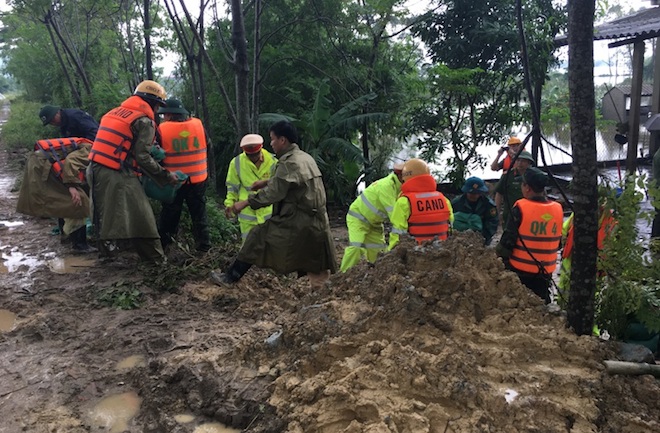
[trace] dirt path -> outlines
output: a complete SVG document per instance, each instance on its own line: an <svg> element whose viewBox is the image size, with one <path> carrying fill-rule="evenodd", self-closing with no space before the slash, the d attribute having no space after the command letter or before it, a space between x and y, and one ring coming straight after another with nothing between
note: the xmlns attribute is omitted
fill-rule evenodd
<svg viewBox="0 0 660 433"><path fill-rule="evenodd" d="M311 293L305 280L276 276L268 271L251 270L234 290L216 288L205 279L205 266L229 260L216 250L206 262L176 262L158 272L137 266L129 254L114 262L80 262L68 256L68 248L50 234L53 221L16 216L12 174L6 170L7 153L0 151L0 220L24 223L0 229L0 249L5 269L0 276L0 307L6 324L10 313L16 316L9 329L0 332L0 432L73 433L92 432L173 433L245 431L254 432L328 433L425 432L660 432L660 387L653 377L610 377L603 371L602 360L614 356L611 344L591 337L577 337L565 329L564 318L547 310L475 237L461 234L440 245L420 247L405 243L372 266L361 265L345 275L335 276L322 291ZM141 308L122 311L101 302L107 297L136 290ZM345 232L337 231L339 247L345 240Z"/></svg>

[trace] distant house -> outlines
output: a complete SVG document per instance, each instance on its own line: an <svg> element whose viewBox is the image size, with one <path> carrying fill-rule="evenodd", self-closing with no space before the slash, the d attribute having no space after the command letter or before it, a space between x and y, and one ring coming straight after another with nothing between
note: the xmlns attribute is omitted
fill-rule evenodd
<svg viewBox="0 0 660 433"><path fill-rule="evenodd" d="M604 119L619 122L627 122L631 106L631 85L621 85L613 87L603 96L602 103L602 113ZM643 84L642 89L640 113L640 123L643 124L647 118L651 110L651 100L653 89L652 84Z"/></svg>

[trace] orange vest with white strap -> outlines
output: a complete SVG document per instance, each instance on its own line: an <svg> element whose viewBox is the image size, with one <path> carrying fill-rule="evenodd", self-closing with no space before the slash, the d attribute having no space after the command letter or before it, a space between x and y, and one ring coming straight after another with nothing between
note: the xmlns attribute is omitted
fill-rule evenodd
<svg viewBox="0 0 660 433"><path fill-rule="evenodd" d="M602 214L599 229L597 235L597 248L601 251L603 248L605 239L612 231L617 223L616 219L612 215L612 211ZM574 226L572 223L567 234L566 242L562 254L562 258L566 258L571 257L572 253L574 232Z"/></svg>
<svg viewBox="0 0 660 433"><path fill-rule="evenodd" d="M131 96L118 107L110 111L103 116L89 156L90 160L109 168L120 171L128 155L133 143L133 134L130 126L136 119L146 116L154 123L153 109L143 99L137 96ZM131 167L137 172L137 162L133 159Z"/></svg>
<svg viewBox="0 0 660 433"><path fill-rule="evenodd" d="M170 171L175 171L179 170L188 175L192 184L200 183L206 180L208 176L207 161L207 147L205 130L200 120L196 118L190 118L184 121L168 121L164 122L159 125L159 130L161 138L161 146L164 150L166 155L161 165Z"/></svg>
<svg viewBox="0 0 660 433"><path fill-rule="evenodd" d="M62 180L62 172L64 165L64 161L69 153L79 149L82 143L92 144L92 141L81 137L70 137L66 138L62 138L44 139L36 141L34 148L35 151L40 151L49 161L52 165L52 169L55 176L60 180ZM84 174L81 170L79 174L79 179L84 182Z"/></svg>
<svg viewBox="0 0 660 433"><path fill-rule="evenodd" d="M521 222L518 228L518 237L514 248L509 260L510 264L514 269L524 272L536 274L543 273L551 274L556 267L557 255L560 246L563 212L561 205L556 202L539 202L522 198L513 205L518 207L521 213ZM543 267L544 271L539 269L539 265Z"/></svg>
<svg viewBox="0 0 660 433"><path fill-rule="evenodd" d="M429 192L409 192L401 194L409 199L411 214L408 220L408 232L415 238L418 243L432 239L437 236L441 240L446 240L448 236L449 228L450 211L445 196L441 193L437 191Z"/></svg>

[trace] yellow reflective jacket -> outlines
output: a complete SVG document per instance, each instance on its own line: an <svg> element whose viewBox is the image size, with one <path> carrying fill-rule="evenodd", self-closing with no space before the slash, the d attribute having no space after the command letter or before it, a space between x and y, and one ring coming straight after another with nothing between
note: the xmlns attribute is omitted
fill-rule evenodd
<svg viewBox="0 0 660 433"><path fill-rule="evenodd" d="M226 179L227 194L224 203L226 207L232 206L235 202L245 200L251 195L256 194L256 191L251 191L251 185L256 181L263 180L267 180L271 178L277 160L274 156L264 149L261 152L263 158L263 162L259 168L243 153L232 159L229 168ZM248 205L238 216L239 222L243 222L256 224L260 224L269 219L272 213L272 206L268 206L257 210L252 210Z"/></svg>
<svg viewBox="0 0 660 433"><path fill-rule="evenodd" d="M367 187L352 203L348 211L348 214L368 224L377 225L390 218L396 201L401 191L401 183L395 173L390 173L389 175L376 181Z"/></svg>

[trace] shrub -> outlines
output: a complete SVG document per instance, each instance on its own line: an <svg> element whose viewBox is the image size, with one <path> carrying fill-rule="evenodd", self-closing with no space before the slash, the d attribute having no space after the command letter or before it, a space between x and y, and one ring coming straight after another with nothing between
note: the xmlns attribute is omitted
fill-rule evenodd
<svg viewBox="0 0 660 433"><path fill-rule="evenodd" d="M652 216L647 212L640 211L640 205L645 187L645 176L631 176L627 180L621 196L616 198L613 194L608 197L608 206L613 209L618 224L612 236L605 238L603 251L599 256L598 268L600 273L596 298L596 322L601 329L605 329L616 338L623 338L627 327L631 322L638 321L651 331L660 331L660 261L650 255L649 251L639 239L638 221L640 217L648 219ZM655 205L660 205L656 200L660 197L657 188L652 187L648 192L656 201Z"/></svg>
<svg viewBox="0 0 660 433"><path fill-rule="evenodd" d="M11 103L11 108L9 118L0 131L0 140L7 149L14 151L22 148L32 150L35 142L40 139L58 135L60 131L54 131L52 127L44 127L39 119L38 114L42 104L34 102L29 102L18 99Z"/></svg>

